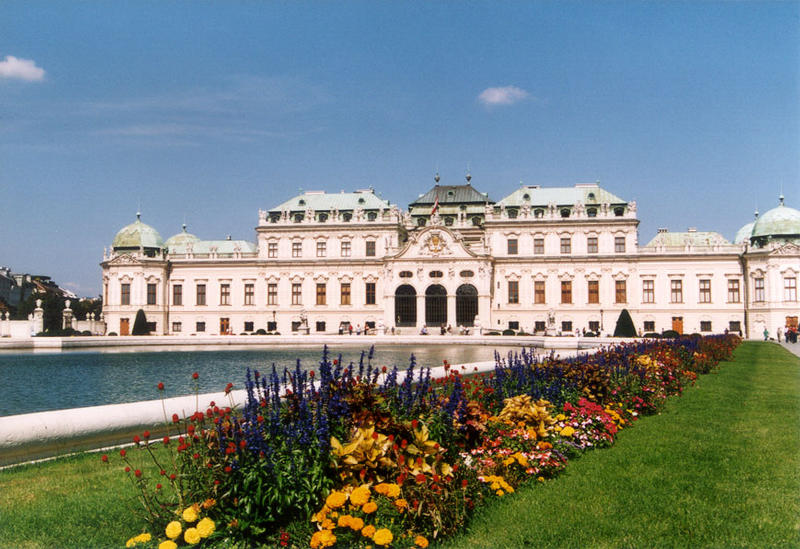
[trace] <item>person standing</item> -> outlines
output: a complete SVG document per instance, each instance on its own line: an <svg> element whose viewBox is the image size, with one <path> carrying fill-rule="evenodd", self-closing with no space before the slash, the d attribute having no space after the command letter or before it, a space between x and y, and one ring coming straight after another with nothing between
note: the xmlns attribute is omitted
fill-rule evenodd
<svg viewBox="0 0 800 549"><path fill-rule="evenodd" d="M777 332L777 340L779 344L781 342L782 332L782 328L780 327L778 327Z"/></svg>
<svg viewBox="0 0 800 549"><path fill-rule="evenodd" d="M769 332L767 328L765 326L764 332L763 330L764 341L768 341L769 337Z"/></svg>

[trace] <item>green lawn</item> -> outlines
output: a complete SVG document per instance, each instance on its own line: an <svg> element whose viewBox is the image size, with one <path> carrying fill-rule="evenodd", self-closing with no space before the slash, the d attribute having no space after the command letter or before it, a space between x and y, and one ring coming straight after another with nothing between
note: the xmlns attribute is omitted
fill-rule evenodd
<svg viewBox="0 0 800 549"><path fill-rule="evenodd" d="M543 485L530 486L480 512L465 535L451 541L448 547L688 547L707 546L800 547L800 361L773 343L746 343L737 350L735 362L722 364L719 373L703 376L683 397L671 399L664 414L639 421L634 428L622 432L615 447L590 453L570 463L564 475ZM140 506L117 458L111 466L101 464L97 453L0 471L0 547L118 547L142 528L145 522L135 515ZM129 452L133 459L144 459L144 452Z"/></svg>
<svg viewBox="0 0 800 549"><path fill-rule="evenodd" d="M632 428L622 432L615 447L587 454L569 464L565 474L555 480L518 490L514 496L481 511L466 533L445 545L451 547L800 547L800 360L778 346L770 343L746 343L736 351L735 362L722 364L718 373L699 377L695 387L686 391L683 397L672 399L662 415L644 418Z"/></svg>

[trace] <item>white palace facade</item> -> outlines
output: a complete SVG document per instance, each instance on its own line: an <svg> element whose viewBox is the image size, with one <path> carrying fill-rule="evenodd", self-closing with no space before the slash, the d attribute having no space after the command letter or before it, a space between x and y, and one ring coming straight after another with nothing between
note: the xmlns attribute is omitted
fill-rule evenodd
<svg viewBox="0 0 800 549"><path fill-rule="evenodd" d="M202 240L184 230L164 242L158 232L138 219L118 232L102 261L104 315L108 333L130 334L138 310L143 309L152 333L192 336L270 332L311 334L367 329L381 333L437 333L442 326L472 333L510 330L541 334L612 333L621 309L628 309L639 332L721 333L729 329L753 337L797 323L800 268L800 211L780 204L741 229L732 243L714 232L660 230L645 246L639 246L637 207L593 183L554 188L525 186L496 202L469 184L440 186L438 175L435 186L404 209L380 198L372 189L345 193L305 192L259 214L254 240Z"/></svg>

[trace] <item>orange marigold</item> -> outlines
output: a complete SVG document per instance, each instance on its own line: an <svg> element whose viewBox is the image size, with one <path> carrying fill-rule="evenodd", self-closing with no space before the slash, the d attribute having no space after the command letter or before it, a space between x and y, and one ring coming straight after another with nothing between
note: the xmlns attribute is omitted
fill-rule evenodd
<svg viewBox="0 0 800 549"><path fill-rule="evenodd" d="M362 510L365 514L370 514L376 511L378 507L376 503L374 501L370 501L363 505Z"/></svg>

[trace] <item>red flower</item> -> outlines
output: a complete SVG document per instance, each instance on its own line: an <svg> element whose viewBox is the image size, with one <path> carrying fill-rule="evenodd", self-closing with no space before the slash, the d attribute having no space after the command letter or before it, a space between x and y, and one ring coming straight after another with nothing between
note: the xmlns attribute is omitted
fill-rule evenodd
<svg viewBox="0 0 800 549"><path fill-rule="evenodd" d="M393 434L389 434L391 435L387 435L389 436L387 437L389 441L393 442L395 437L394 436Z"/></svg>
<svg viewBox="0 0 800 549"><path fill-rule="evenodd" d="M147 430L143 432L143 436L145 439L149 439L150 437L150 432Z"/></svg>
<svg viewBox="0 0 800 549"><path fill-rule="evenodd" d="M170 441L170 437L168 436L164 436L163 440L163 444L166 445L168 445Z"/></svg>
<svg viewBox="0 0 800 549"><path fill-rule="evenodd" d="M381 369L382 373L386 373L387 372L387 368L384 364Z"/></svg>
<svg viewBox="0 0 800 549"><path fill-rule="evenodd" d="M173 413L172 418L173 423L179 423L180 419L178 415Z"/></svg>
<svg viewBox="0 0 800 549"><path fill-rule="evenodd" d="M126 451L127 450L124 449L120 450L120 455L121 457L125 457L126 455Z"/></svg>
<svg viewBox="0 0 800 549"><path fill-rule="evenodd" d="M412 420L412 428L416 429L417 428L419 423L417 419L413 419L415 420Z"/></svg>
<svg viewBox="0 0 800 549"><path fill-rule="evenodd" d="M194 458L192 459L199 459L200 455L198 453L194 453L192 457Z"/></svg>
<svg viewBox="0 0 800 549"><path fill-rule="evenodd" d="M421 484L425 482L425 476L422 474L417 474L415 478L415 481L419 484Z"/></svg>
<svg viewBox="0 0 800 549"><path fill-rule="evenodd" d="M315 376L315 370L314 372L313 370L309 372L309 376L312 380Z"/></svg>
<svg viewBox="0 0 800 549"><path fill-rule="evenodd" d="M164 389L164 384L163 382L159 382L157 386L157 387L159 391L163 391Z"/></svg>
<svg viewBox="0 0 800 549"><path fill-rule="evenodd" d="M200 377L199 376L198 372L194 372L192 375L192 378L196 380Z"/></svg>
<svg viewBox="0 0 800 549"><path fill-rule="evenodd" d="M142 473L141 470L137 469L134 471L134 475L138 478L141 477Z"/></svg>
<svg viewBox="0 0 800 549"><path fill-rule="evenodd" d="M333 360L333 365L338 365L338 360L336 359Z"/></svg>
<svg viewBox="0 0 800 549"><path fill-rule="evenodd" d="M362 479L365 478L366 474L366 469L362 469L359 474L359 475Z"/></svg>
<svg viewBox="0 0 800 549"><path fill-rule="evenodd" d="M372 437L375 441L376 440L380 437L379 436L377 432L373 432Z"/></svg>
<svg viewBox="0 0 800 549"><path fill-rule="evenodd" d="M176 478L176 474L173 473L172 475L171 473L169 477L171 481L174 481Z"/></svg>
<svg viewBox="0 0 800 549"><path fill-rule="evenodd" d="M134 443L138 445L139 444L141 439L140 438L138 435L134 435L133 440Z"/></svg>
<svg viewBox="0 0 800 549"><path fill-rule="evenodd" d="M124 470L127 474L128 473L131 471L131 468L128 466L126 466Z"/></svg>
<svg viewBox="0 0 800 549"><path fill-rule="evenodd" d="M220 480L216 479L215 481L214 479L214 485L218 485L220 484Z"/></svg>
<svg viewBox="0 0 800 549"><path fill-rule="evenodd" d="M226 386L225 390L225 394L229 394L233 387L233 384L229 382Z"/></svg>
<svg viewBox="0 0 800 549"><path fill-rule="evenodd" d="M101 460L103 463L107 463L108 461L108 456L104 454L104 455L101 456Z"/></svg>
<svg viewBox="0 0 800 549"><path fill-rule="evenodd" d="M461 485L462 483L462 488L466 489L468 485L468 481L465 479L463 479Z"/></svg>
<svg viewBox="0 0 800 549"><path fill-rule="evenodd" d="M162 485L159 483L156 484L156 489L158 490L162 489Z"/></svg>
<svg viewBox="0 0 800 549"><path fill-rule="evenodd" d="M232 471L232 470L231 466L227 466L224 468L224 472L227 473L231 473Z"/></svg>

